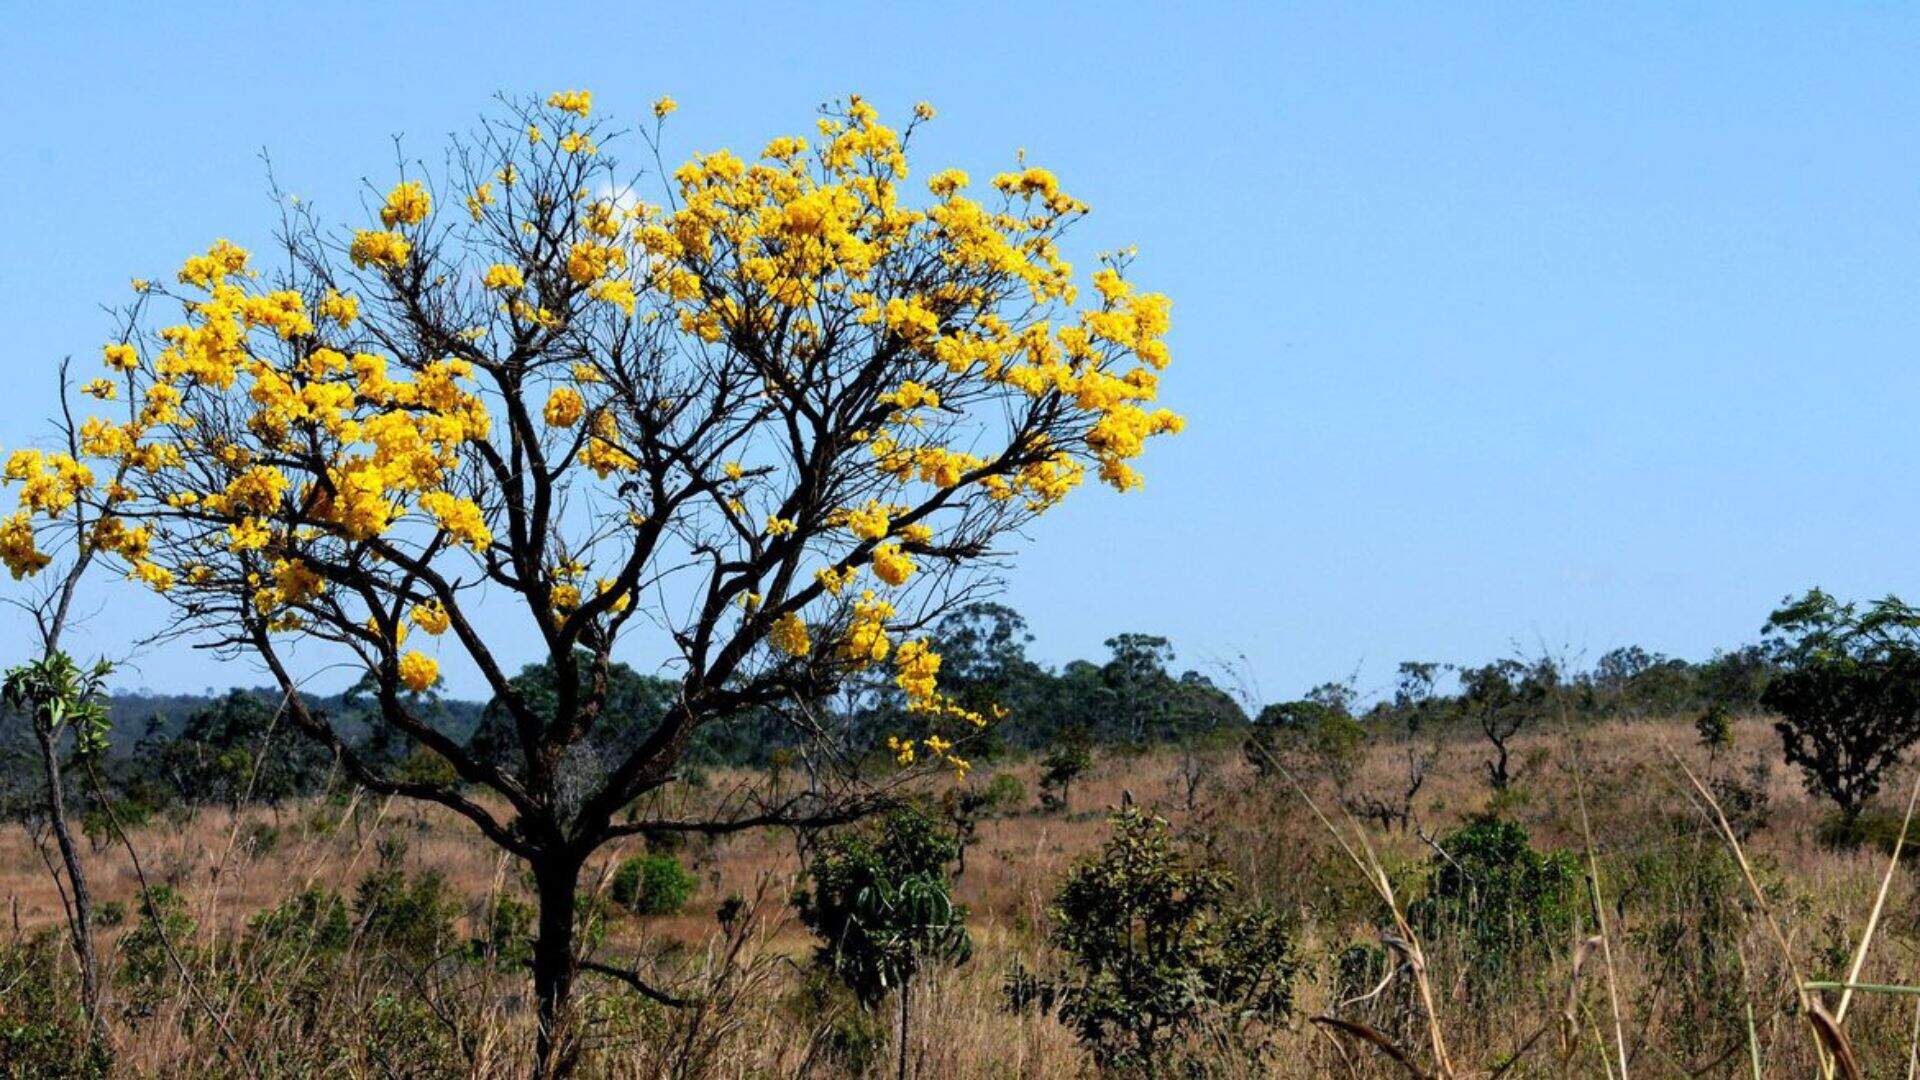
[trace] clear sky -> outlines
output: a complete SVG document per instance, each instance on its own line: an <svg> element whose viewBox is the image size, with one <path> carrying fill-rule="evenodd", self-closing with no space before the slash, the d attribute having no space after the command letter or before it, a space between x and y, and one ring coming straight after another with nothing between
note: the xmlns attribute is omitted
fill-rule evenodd
<svg viewBox="0 0 1920 1080"><path fill-rule="evenodd" d="M40 433L60 355L92 360L131 275L161 276L217 236L259 242L272 215L258 152L268 149L283 185L347 219L357 213L360 178L391 179L394 135L431 160L445 132L466 128L494 94L590 87L600 108L635 116L662 92L679 99L672 148L756 150L769 136L808 129L816 103L860 91L896 117L922 98L942 111L920 144L919 166L995 171L1021 146L1095 208L1078 235L1087 249L1137 243L1136 278L1175 297L1174 360L1162 397L1191 420L1186 434L1153 445L1144 492L1077 497L1035 529L1007 585L1047 660L1096 655L1117 630L1165 633L1196 668L1244 652L1269 699L1359 668L1362 690L1379 689L1398 659L1476 660L1541 641L1594 655L1625 642L1691 658L1753 638L1774 600L1817 582L1843 594L1920 593L1915 555L1920 254L1920 8L1892 5L1435 5L839 3L829 5L487 4L150 5L9 3L0 8L0 95L10 107L0 160L9 187L0 239L0 445L21 445ZM125 683L180 690L257 679L175 646L145 654ZM115 648L157 623L158 606L115 587L82 648Z"/></svg>

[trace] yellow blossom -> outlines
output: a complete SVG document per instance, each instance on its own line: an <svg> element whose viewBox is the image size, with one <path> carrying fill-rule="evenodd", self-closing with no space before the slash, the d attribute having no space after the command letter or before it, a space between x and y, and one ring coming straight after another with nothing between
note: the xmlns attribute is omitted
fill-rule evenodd
<svg viewBox="0 0 1920 1080"><path fill-rule="evenodd" d="M414 225L424 220L430 210L431 200L423 184L417 181L404 181L394 187L389 193L379 215L382 223L388 230L400 225Z"/></svg>
<svg viewBox="0 0 1920 1080"><path fill-rule="evenodd" d="M807 626L803 619L795 612L788 612L776 619L769 630L769 640L777 649L790 656L804 656L811 652L812 645Z"/></svg>
<svg viewBox="0 0 1920 1080"><path fill-rule="evenodd" d="M438 600L414 606L409 613L409 620L416 626L427 633L436 636L445 632L450 627L450 616Z"/></svg>
<svg viewBox="0 0 1920 1080"><path fill-rule="evenodd" d="M398 660L398 672L400 680L407 688L417 693L424 692L434 685L439 676L439 668L436 660L418 651L408 651Z"/></svg>
<svg viewBox="0 0 1920 1080"><path fill-rule="evenodd" d="M585 411L585 403L581 394L570 387L558 387L552 391L543 410L543 416L546 423L552 427L569 428L578 423Z"/></svg>

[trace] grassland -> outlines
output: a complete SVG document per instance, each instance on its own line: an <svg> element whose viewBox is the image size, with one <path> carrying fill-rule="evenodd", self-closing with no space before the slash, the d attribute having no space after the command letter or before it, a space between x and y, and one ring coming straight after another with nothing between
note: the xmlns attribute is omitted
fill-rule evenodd
<svg viewBox="0 0 1920 1080"><path fill-rule="evenodd" d="M1519 743L1516 787L1496 797L1485 781L1480 747L1464 733L1449 736L1414 802L1415 826L1364 832L1399 897L1417 905L1449 831L1489 808L1524 826L1538 850L1562 849L1598 867L1607 949L1580 947L1597 932L1587 894L1568 931L1541 942L1431 927L1423 940L1439 1031L1460 1075L1571 1076L1631 1076L1816 1076L1820 1065L1769 912L1804 979L1843 979L1889 866L1884 843L1833 844L1820 839L1829 816L1775 760L1778 746L1763 719L1740 721L1733 750L1710 759L1694 746L1690 721L1650 719L1538 732ZM502 897L525 894L519 875L457 820L417 805L360 798L159 819L130 834L138 871L124 846L108 842L90 855L99 899L130 914L105 936L110 1004L107 1035L116 1075L518 1075L530 1045L526 979L511 963L453 959L468 938L486 938ZM1416 1052L1427 1070L1430 1034L1407 972L1364 1000L1389 913L1296 789L1250 768L1235 745L1192 758L1172 750L1100 757L1064 814L1037 806L1035 765L1008 763L1027 796L982 821L957 884L977 950L968 964L932 974L915 996L909 1067L922 1078L1081 1077L1096 1065L1055 1017L1007 1009L1001 987L1016 961L1041 972L1059 964L1047 945L1050 900L1070 865L1106 836L1105 809L1128 798L1167 818L1193 851L1232 870L1244 895L1297 915L1295 950L1302 963L1292 1019L1262 1032L1260 1055L1229 1055L1196 1038L1190 1061L1211 1075L1407 1076L1386 1052L1312 1018L1338 1016ZM601 952L704 1004L675 1011L645 1002L616 982L591 977L582 1026L589 1074L738 1077L846 1074L859 1057L889 1062L890 1019L864 1016L808 973L813 942L787 903L801 864L793 836L772 832L692 845L678 854L701 880L691 904L673 916L607 915ZM345 895L383 863L412 880L438 875L454 922L445 945L397 959L359 938L339 955L245 947L255 917L311 886ZM0 898L9 920L0 980L0 1026L42 1023L72 999L73 979L56 940L63 905L32 836L13 826L0 833ZM1843 1026L1868 1076L1908 1076L1919 1014L1911 996L1854 994ZM1912 873L1896 871L1859 982L1920 982L1920 911ZM1343 831L1342 795L1396 790L1404 756L1393 741L1377 744L1347 786L1310 780L1306 790ZM1765 906L1757 903L1678 762L1734 800L1766 807L1734 815ZM157 952L134 919L142 879L177 889L186 918ZM1867 825L1893 835L1912 774L1900 774ZM715 912L730 895L747 899L748 915L723 928ZM589 888L604 890L619 849L589 867Z"/></svg>

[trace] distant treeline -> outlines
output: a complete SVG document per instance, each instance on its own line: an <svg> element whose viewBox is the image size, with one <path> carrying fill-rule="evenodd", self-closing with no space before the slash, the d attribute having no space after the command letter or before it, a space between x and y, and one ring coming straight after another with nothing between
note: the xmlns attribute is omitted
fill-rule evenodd
<svg viewBox="0 0 1920 1080"><path fill-rule="evenodd" d="M943 689L969 708L1005 715L969 747L975 760L1046 748L1060 741L1134 748L1313 725L1335 715L1381 732L1419 730L1484 719L1491 708L1586 719L1693 713L1717 706L1736 711L1757 709L1772 666L1762 646L1749 646L1693 663L1626 646L1607 653L1588 669L1551 657L1508 657L1469 667L1416 661L1400 664L1392 687L1363 694L1352 679L1323 683L1297 699L1262 704L1249 716L1254 695L1237 671L1179 669L1173 645L1165 637L1125 632L1106 641L1107 657L1051 667L1030 658L1026 620L1008 606L983 602L952 613L935 625ZM318 792L338 780L331 753L293 728L271 690L235 689L219 695L116 694L112 701L113 731L106 778L128 807L157 809L182 804L272 802ZM340 694L308 698L361 753L395 774L447 777L447 764L384 724L369 722L376 707L364 685ZM617 753L629 740L643 737L673 698L673 682L616 665L610 695L581 767ZM703 729L689 761L698 766L766 764L807 739L790 715L752 713ZM503 709L426 693L406 702L414 714L492 762L517 766L517 742ZM845 713L850 746L879 745L891 731L913 729L891 684L882 681L850 702L821 704ZM38 773L30 739L15 718L5 718L0 747L0 797L14 810L31 812ZM553 694L551 670L534 664L515 677L534 702Z"/></svg>

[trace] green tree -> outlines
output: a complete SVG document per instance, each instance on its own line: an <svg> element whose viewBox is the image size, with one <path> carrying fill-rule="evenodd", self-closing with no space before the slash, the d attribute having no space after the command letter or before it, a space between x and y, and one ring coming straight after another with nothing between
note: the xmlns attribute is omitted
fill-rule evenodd
<svg viewBox="0 0 1920 1080"><path fill-rule="evenodd" d="M1239 1036L1250 1022L1276 1023L1290 1014L1296 964L1287 922L1268 910L1232 906L1233 875L1223 870L1193 862L1175 848L1166 822L1130 806L1113 815L1111 835L1100 852L1077 862L1052 904L1053 938L1072 968L1054 993L1061 1015L1105 1067L1154 1075L1164 1070L1182 1038L1211 1019L1215 1029Z"/></svg>
<svg viewBox="0 0 1920 1080"><path fill-rule="evenodd" d="M1078 725L1072 725L1060 729L1042 761L1040 784L1049 801L1055 801L1051 793L1058 790L1057 804L1063 812L1070 812L1072 783L1091 767L1093 759L1091 741L1085 728Z"/></svg>
<svg viewBox="0 0 1920 1080"><path fill-rule="evenodd" d="M1889 770L1920 735L1920 612L1892 595L1863 607L1843 602L1816 588L1772 612L1764 632L1777 670L1762 695L1761 704L1778 714L1777 727L1787 762L1802 769L1808 791L1832 799L1847 824L1854 822Z"/></svg>
<svg viewBox="0 0 1920 1080"><path fill-rule="evenodd" d="M807 869L812 888L801 896L800 918L822 941L816 961L837 974L869 1012L892 990L899 991L899 1076L906 1075L912 980L927 963L963 964L973 949L965 925L966 909L953 901L945 868L959 856L959 841L918 808L904 807L886 816L878 830L865 830L832 838Z"/></svg>

